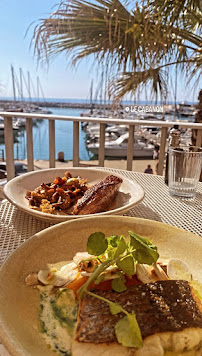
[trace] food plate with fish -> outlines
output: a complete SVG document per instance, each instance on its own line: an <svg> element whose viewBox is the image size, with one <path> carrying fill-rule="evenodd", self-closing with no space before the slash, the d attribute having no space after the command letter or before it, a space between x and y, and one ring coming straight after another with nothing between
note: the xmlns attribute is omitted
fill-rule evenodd
<svg viewBox="0 0 202 356"><path fill-rule="evenodd" d="M12 254L4 264L0 272L1 291L0 296L0 339L8 349L12 356L42 356L70 355L75 356L84 355L89 356L114 355L139 356L201 356L202 345L201 282L201 268L202 239L194 234L162 223L144 219L127 217L107 216L94 217L70 221L45 229L26 242Z"/></svg>
<svg viewBox="0 0 202 356"><path fill-rule="evenodd" d="M88 217L93 214L100 215L121 215L125 212L141 202L144 197L144 190L138 183L127 178L115 172L100 169L86 168L76 168L62 169L54 168L30 172L13 179L6 184L4 191L6 198L20 209L38 219L55 223L82 217Z"/></svg>

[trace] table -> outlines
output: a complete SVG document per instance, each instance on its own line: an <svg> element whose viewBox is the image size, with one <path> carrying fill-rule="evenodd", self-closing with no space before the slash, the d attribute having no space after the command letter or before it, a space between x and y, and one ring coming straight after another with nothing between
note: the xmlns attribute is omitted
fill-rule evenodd
<svg viewBox="0 0 202 356"><path fill-rule="evenodd" d="M130 210L124 215L159 221L165 223L187 230L200 236L202 236L202 183L199 183L196 195L194 199L188 199L176 197L171 197L168 192L168 187L165 185L163 177L149 174L139 173L124 170L110 169L113 174L118 173L139 183L145 191L145 198L141 203ZM38 232L52 225L51 224L38 220L27 214L19 210L13 205L6 200L4 200L0 206L0 265L4 262L9 255L19 246L33 235ZM7 352L0 344L0 356L8 356Z"/></svg>

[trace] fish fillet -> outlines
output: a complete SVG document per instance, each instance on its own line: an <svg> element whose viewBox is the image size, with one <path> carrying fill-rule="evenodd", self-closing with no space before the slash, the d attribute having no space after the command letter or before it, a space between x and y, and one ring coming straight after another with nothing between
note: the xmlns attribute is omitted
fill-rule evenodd
<svg viewBox="0 0 202 356"><path fill-rule="evenodd" d="M166 349L178 354L191 350L193 356L202 356L202 307L201 303L187 281L177 281L167 280L135 286L122 293L117 293L112 291L96 292L98 294L123 306L128 312L135 311L137 319L141 332L144 343L143 347L138 350L124 347L117 343L114 327L121 315L112 315L107 304L102 301L87 295L83 299L80 305L75 335L75 339L72 345L72 356L88 355L103 356L113 355L132 356L163 356Z"/></svg>

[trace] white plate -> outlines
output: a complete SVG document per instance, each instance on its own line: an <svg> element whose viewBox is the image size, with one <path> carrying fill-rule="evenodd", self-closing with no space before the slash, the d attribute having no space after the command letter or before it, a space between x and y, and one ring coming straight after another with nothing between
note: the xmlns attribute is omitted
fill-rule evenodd
<svg viewBox="0 0 202 356"><path fill-rule="evenodd" d="M193 274L193 278L202 282L201 270L202 268L202 239L194 234L159 222L144 219L128 217L107 216L103 217L91 217L90 218L71 221L59 224L44 230L34 236L22 245L9 257L0 270L0 284L1 288L0 297L0 341L5 345L12 356L58 356L46 344L39 331L38 324L38 317L40 300L39 291L31 287L25 286L25 277L30 273L45 269L48 263L55 263L61 261L67 261L72 259L76 252L86 250L86 243L89 235L94 232L98 231L102 231L106 236L123 234L127 237L129 229L149 239L157 245L159 254L163 258L178 258L187 264Z"/></svg>
<svg viewBox="0 0 202 356"><path fill-rule="evenodd" d="M33 190L43 183L48 183L53 181L57 176L63 177L65 172L69 170L73 177L80 176L87 179L89 184L93 185L111 174L121 177L123 180L119 191L110 209L105 212L93 214L94 215L121 215L128 210L140 202L144 197L144 190L139 184L119 174L110 171L87 168L73 168L59 169L56 168L52 169L48 169L36 171L24 174L9 181L4 188L4 194L8 200L20 209L38 219L55 223L77 218L93 216L91 215L72 215L64 214L66 215L44 213L30 208L28 200L25 197L27 190Z"/></svg>

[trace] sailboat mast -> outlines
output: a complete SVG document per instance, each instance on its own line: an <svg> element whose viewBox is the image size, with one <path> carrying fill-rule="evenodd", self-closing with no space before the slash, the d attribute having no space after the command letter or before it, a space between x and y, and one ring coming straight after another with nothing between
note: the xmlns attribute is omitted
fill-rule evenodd
<svg viewBox="0 0 202 356"><path fill-rule="evenodd" d="M27 74L28 78L28 89L29 101L31 101L31 95L30 82L30 74L28 70Z"/></svg>
<svg viewBox="0 0 202 356"><path fill-rule="evenodd" d="M93 111L93 79L91 83L90 94L90 110L92 111L90 111L92 115Z"/></svg>
<svg viewBox="0 0 202 356"><path fill-rule="evenodd" d="M176 64L175 71L175 99L174 97L175 101L175 114L177 111L177 66Z"/></svg>
<svg viewBox="0 0 202 356"><path fill-rule="evenodd" d="M37 96L38 106L40 103L40 98L39 100L40 94L40 85L39 78L37 75Z"/></svg>
<svg viewBox="0 0 202 356"><path fill-rule="evenodd" d="M16 95L15 84L14 69L12 65L11 66L11 72L12 78L13 92L14 101L16 101Z"/></svg>
<svg viewBox="0 0 202 356"><path fill-rule="evenodd" d="M21 99L23 102L23 83L22 76L23 76L22 72L22 68L19 69L20 73L20 85Z"/></svg>

